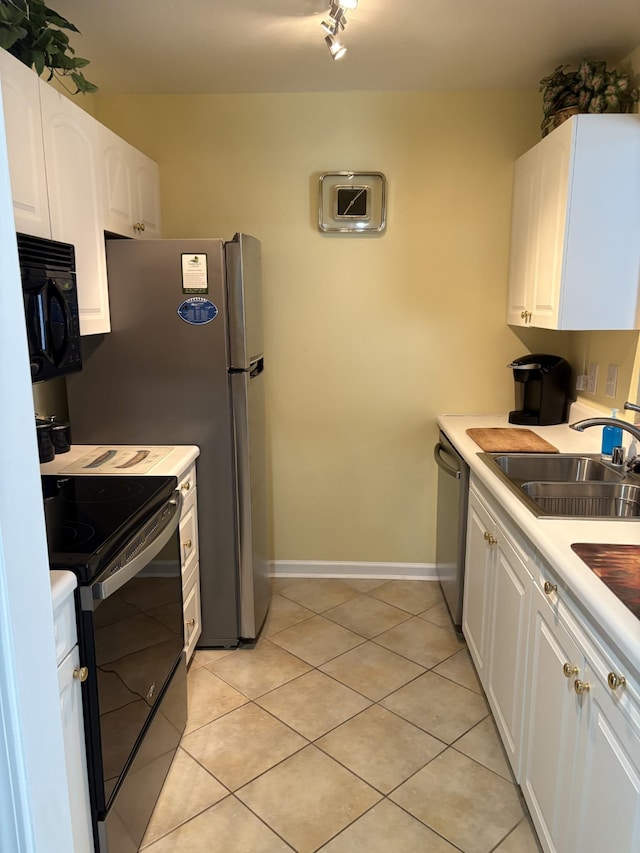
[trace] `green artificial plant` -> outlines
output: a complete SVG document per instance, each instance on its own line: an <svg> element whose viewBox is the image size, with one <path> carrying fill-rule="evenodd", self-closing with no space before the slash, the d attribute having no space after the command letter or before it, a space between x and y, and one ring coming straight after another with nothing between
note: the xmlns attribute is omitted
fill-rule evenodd
<svg viewBox="0 0 640 853"><path fill-rule="evenodd" d="M76 87L72 94L97 92L97 86L87 80L80 69L89 64L89 60L77 57L64 30L80 32L75 26L63 17L45 5L44 0L0 0L0 47L5 49L28 67L33 67L38 75L42 75L46 68L49 72L48 81L55 77L68 89L63 78L69 78Z"/></svg>
<svg viewBox="0 0 640 853"><path fill-rule="evenodd" d="M577 70L569 71L570 65L558 65L554 71L540 81L540 90L543 94L543 120L541 125L543 137L555 126L555 114L564 109L573 108L576 112L595 113L611 112L620 113L630 112L632 107L639 99L639 89L633 86L629 74L623 71L607 70L605 61L592 61L584 59L580 62Z"/></svg>

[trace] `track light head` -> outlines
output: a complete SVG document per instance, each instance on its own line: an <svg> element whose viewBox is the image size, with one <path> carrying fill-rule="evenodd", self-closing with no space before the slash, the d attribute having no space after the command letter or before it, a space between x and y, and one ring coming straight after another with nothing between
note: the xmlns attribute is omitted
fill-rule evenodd
<svg viewBox="0 0 640 853"><path fill-rule="evenodd" d="M340 43L333 35L326 35L325 40L331 55L334 60L338 60L344 57L348 49Z"/></svg>

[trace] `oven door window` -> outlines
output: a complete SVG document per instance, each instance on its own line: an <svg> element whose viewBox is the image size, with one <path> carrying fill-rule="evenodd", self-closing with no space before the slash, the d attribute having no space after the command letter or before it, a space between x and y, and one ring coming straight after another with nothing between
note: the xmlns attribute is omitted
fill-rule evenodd
<svg viewBox="0 0 640 853"><path fill-rule="evenodd" d="M114 792L151 714L174 668L184 645L182 589L178 534L176 533L157 557L122 587L96 606L92 615L95 656L105 807Z"/></svg>

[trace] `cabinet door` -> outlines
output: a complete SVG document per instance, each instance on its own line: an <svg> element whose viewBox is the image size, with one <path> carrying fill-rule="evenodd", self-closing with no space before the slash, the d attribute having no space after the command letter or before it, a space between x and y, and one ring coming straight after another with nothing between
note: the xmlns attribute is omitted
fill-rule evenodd
<svg viewBox="0 0 640 853"><path fill-rule="evenodd" d="M499 524L496 529L496 549L491 612L492 616L491 635L489 653L487 695L516 779L520 778L520 768L525 680L527 653L530 595L532 578L524 558Z"/></svg>
<svg viewBox="0 0 640 853"><path fill-rule="evenodd" d="M157 164L102 125L98 125L98 135L102 174L104 205L104 229L109 232L139 239L157 238L161 236L160 227L159 174Z"/></svg>
<svg viewBox="0 0 640 853"><path fill-rule="evenodd" d="M574 691L574 679L583 677L583 658L575 642L561 623L545 595L534 585L532 589L532 604L529 645L527 708L525 740L526 754L521 785L536 829L545 850L563 853L568 850L567 841L573 771L579 720L580 698ZM565 664L577 670L567 677L564 670Z"/></svg>
<svg viewBox="0 0 640 853"><path fill-rule="evenodd" d="M132 149L133 169L133 182L137 230L137 237L141 239L161 238L160 195L159 169L157 164L136 149Z"/></svg>
<svg viewBox="0 0 640 853"><path fill-rule="evenodd" d="M97 131L103 183L104 223L105 231L130 237L135 237L134 227L133 194L131 183L131 170L127 155L127 147L123 140L100 124Z"/></svg>
<svg viewBox="0 0 640 853"><path fill-rule="evenodd" d="M552 132L540 145L540 155L538 161L538 192L536 218L536 255L534 283L530 308L532 314L531 325L544 328L558 328L561 291L563 280L564 251L567 232L567 211L569 188L569 172L572 150L572 123L567 123Z"/></svg>
<svg viewBox="0 0 640 853"><path fill-rule="evenodd" d="M531 300L536 272L537 221L539 148L536 146L518 159L515 163L513 193L509 280L507 314L507 323L521 326L529 324L526 312L531 312Z"/></svg>
<svg viewBox="0 0 640 853"><path fill-rule="evenodd" d="M469 498L469 503L463 608L463 633L477 671L483 683L486 678L486 666L490 626L491 588L493 551L488 537L493 536L494 522L488 511L472 489Z"/></svg>
<svg viewBox="0 0 640 853"><path fill-rule="evenodd" d="M624 686L614 693L594 667L587 664L583 678L589 685L589 691L582 696L582 716L573 789L574 803L571 812L570 840L567 849L574 853L601 853L605 851L640 851L640 739L638 728L625 718L624 699Z"/></svg>
<svg viewBox="0 0 640 853"><path fill-rule="evenodd" d="M74 853L92 853L94 849L90 812L82 704L82 693L80 680L73 674L78 672L80 667L78 646L76 645L58 667L61 717L62 717L66 765L74 843Z"/></svg>
<svg viewBox="0 0 640 853"><path fill-rule="evenodd" d="M188 663L195 649L196 644L201 634L202 629L201 622L201 612L199 566L197 563L187 581L183 592L184 604L185 646L186 658L187 663Z"/></svg>
<svg viewBox="0 0 640 853"><path fill-rule="evenodd" d="M75 245L76 267L81 333L86 335L110 331L100 174L97 152L97 121L46 83L40 83L41 99L52 232L52 238Z"/></svg>
<svg viewBox="0 0 640 853"><path fill-rule="evenodd" d="M51 237L43 139L40 109L39 79L33 70L24 65L4 50L0 50L0 73L15 223L18 232L46 238Z"/></svg>

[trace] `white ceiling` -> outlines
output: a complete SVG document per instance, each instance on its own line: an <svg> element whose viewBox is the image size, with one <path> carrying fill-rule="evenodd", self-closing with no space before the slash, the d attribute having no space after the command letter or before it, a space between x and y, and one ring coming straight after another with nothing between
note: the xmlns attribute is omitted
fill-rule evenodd
<svg viewBox="0 0 640 853"><path fill-rule="evenodd" d="M71 43L77 54L91 61L84 74L105 93L204 93L454 89L537 88L539 79L561 62L574 62L585 56L615 64L640 45L640 0L360 0L358 9L349 13L343 40L349 50L345 58L335 63L330 57L319 25L329 5L328 0L52 0L52 6L80 29L82 35L71 34Z"/></svg>

